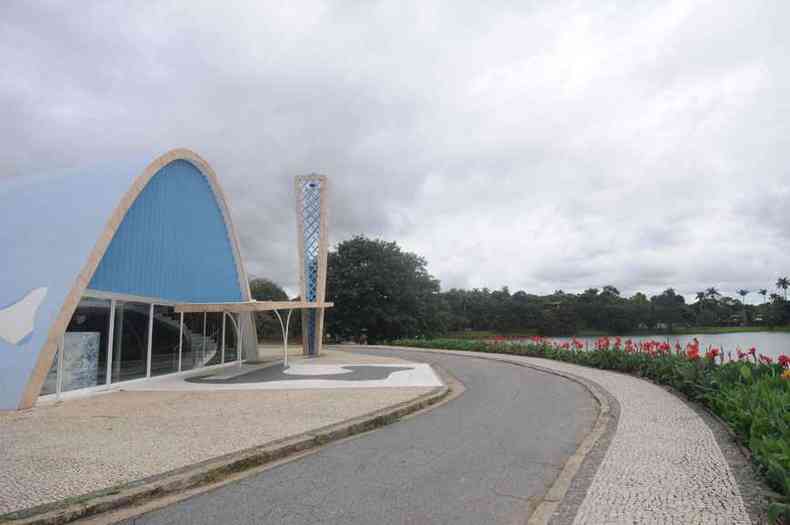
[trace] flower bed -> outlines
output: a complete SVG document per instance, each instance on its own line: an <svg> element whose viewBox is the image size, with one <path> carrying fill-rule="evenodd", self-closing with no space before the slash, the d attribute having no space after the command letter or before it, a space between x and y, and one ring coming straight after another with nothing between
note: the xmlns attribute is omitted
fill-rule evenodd
<svg viewBox="0 0 790 525"><path fill-rule="evenodd" d="M768 514L774 522L790 523L790 357L782 354L775 363L770 357L761 355L753 348L746 351L736 350L735 356L714 347L702 349L696 339L684 347L659 341L643 341L636 343L628 339L601 337L591 348L575 338L561 343L540 337L508 338L499 336L487 341L448 339L394 341L393 345L510 354L552 359L592 367L634 374L670 386L709 408L730 426L745 446L751 450L754 461L770 486L783 495L782 500L771 504Z"/></svg>

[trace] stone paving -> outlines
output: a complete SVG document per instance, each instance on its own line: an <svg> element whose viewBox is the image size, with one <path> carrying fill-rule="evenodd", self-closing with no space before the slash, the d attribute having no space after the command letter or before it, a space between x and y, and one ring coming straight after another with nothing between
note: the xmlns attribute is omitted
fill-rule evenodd
<svg viewBox="0 0 790 525"><path fill-rule="evenodd" d="M140 479L363 415L416 397L432 390L428 388L361 388L342 390L287 390L200 392L163 392L117 391L40 407L28 411L0 413L0 514L30 507ZM326 361L400 363L405 361L391 358L376 358L328 352Z"/></svg>
<svg viewBox="0 0 790 525"><path fill-rule="evenodd" d="M596 383L608 391L618 401L620 412L619 421L609 447L584 497L573 522L577 524L722 524L735 525L752 523L735 478L711 430L700 416L675 395L650 382L626 375L544 359L485 354L496 359L518 360L581 377Z"/></svg>
<svg viewBox="0 0 790 525"><path fill-rule="evenodd" d="M130 385L124 390L135 391L189 391L210 390L215 391L232 390L337 389L423 387L441 387L444 383L428 364L422 363L404 364L379 363L357 364L350 362L339 364L325 364L312 359L295 362L285 369L279 363L274 366L251 365L235 366L215 374L191 377L165 376Z"/></svg>
<svg viewBox="0 0 790 525"><path fill-rule="evenodd" d="M750 521L735 480L713 434L703 420L676 396L653 384L625 375L540 360L540 364L588 378L609 391L619 401L621 413L616 432L574 521L578 524L629 523L701 523L746 524Z"/></svg>

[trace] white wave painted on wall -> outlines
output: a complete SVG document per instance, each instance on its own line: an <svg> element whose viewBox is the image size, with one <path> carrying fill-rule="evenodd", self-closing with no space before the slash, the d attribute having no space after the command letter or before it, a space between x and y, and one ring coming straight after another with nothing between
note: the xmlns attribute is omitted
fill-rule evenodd
<svg viewBox="0 0 790 525"><path fill-rule="evenodd" d="M0 338L9 343L15 345L19 344L23 340L33 331L36 312L46 296L47 292L46 286L34 289L23 298L17 302L7 307L0 310Z"/></svg>

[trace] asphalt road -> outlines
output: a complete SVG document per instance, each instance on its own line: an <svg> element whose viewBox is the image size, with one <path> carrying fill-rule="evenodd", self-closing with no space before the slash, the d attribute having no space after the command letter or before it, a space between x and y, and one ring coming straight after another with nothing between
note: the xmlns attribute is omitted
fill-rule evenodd
<svg viewBox="0 0 790 525"><path fill-rule="evenodd" d="M435 363L463 382L467 389L462 396L428 412L353 439L330 445L316 453L144 515L127 524L356 524L365 525L447 523L460 524L521 523L549 487L579 442L592 426L597 413L594 401L584 388L569 380L518 366L466 357L397 351L390 353L415 361Z"/></svg>

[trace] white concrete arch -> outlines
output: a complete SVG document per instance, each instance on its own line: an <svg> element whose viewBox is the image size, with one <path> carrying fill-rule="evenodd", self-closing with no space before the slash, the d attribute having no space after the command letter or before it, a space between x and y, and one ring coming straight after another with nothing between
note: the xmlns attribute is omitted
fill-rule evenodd
<svg viewBox="0 0 790 525"><path fill-rule="evenodd" d="M216 174L207 161L191 150L183 148L177 148L169 151L155 159L137 176L123 196L104 226L103 230L74 281L54 320L50 325L45 343L40 349L17 408L22 409L33 407L55 356L59 339L65 330L101 261L127 213L148 183L162 168L175 161L184 160L196 167L206 178L209 183L222 214L232 249L239 282L239 287L245 300L250 300L251 296L246 272L242 263L239 240L230 214L226 198L218 181Z"/></svg>

